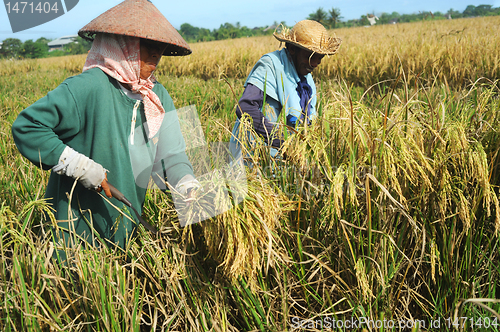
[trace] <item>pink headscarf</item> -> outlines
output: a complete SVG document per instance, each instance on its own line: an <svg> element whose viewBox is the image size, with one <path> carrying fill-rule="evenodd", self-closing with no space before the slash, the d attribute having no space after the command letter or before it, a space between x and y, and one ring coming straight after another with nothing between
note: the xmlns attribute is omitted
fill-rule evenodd
<svg viewBox="0 0 500 332"><path fill-rule="evenodd" d="M111 34L97 34L93 42L92 47L87 56L83 71L96 67L100 68L107 74L122 83L128 84L131 88L132 92L141 94L143 98L145 114L149 132L149 138L152 138L158 131L164 118L165 111L158 96L152 90L154 84L151 78L156 79L152 76L146 80L140 79L140 38Z"/></svg>

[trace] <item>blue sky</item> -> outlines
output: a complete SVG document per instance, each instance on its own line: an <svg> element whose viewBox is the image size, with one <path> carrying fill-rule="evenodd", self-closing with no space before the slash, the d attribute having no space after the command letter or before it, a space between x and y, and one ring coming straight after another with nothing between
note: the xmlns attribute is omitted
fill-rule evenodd
<svg viewBox="0 0 500 332"><path fill-rule="evenodd" d="M420 0L372 0L368 1L354 0L333 1L329 0L261 0L238 1L232 0L185 0L181 1L159 0L152 0L153 4L161 11L175 28L179 29L182 23L189 23L193 26L214 29L227 22L233 24L239 23L250 28L271 25L275 21L279 22L284 21L289 25L293 25L321 7L327 11L334 7L339 8L344 20L357 18L368 13L397 12L401 14L417 13L421 11L438 11L445 12L451 8L462 12L469 5L476 5L485 4L500 8L500 0L456 0L452 1ZM28 30L12 33L7 14L6 7L0 8L0 41L9 38L17 38L23 41L30 39L37 40L40 36L52 39L65 35L76 34L80 28L108 9L118 4L122 0L80 0L72 10L54 20Z"/></svg>

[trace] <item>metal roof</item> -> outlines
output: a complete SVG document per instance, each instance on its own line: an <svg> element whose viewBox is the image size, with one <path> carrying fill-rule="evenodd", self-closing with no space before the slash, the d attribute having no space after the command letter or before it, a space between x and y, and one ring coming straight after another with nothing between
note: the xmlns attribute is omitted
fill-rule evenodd
<svg viewBox="0 0 500 332"><path fill-rule="evenodd" d="M48 46L56 46L65 45L74 42L78 36L79 35L70 35L66 36L60 37L54 40L47 43Z"/></svg>

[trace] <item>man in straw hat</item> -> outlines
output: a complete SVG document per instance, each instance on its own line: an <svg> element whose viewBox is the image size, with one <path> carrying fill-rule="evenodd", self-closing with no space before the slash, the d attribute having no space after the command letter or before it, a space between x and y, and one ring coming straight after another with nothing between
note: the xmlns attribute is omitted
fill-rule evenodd
<svg viewBox="0 0 500 332"><path fill-rule="evenodd" d="M22 154L36 165L52 170L45 195L54 207L58 228L67 242L83 239L88 243L95 244L97 238L124 248L136 229L137 223L121 212L127 208L120 202L112 197L107 180L119 190L137 210L142 208L151 174L161 187L166 188L164 178L183 194L197 185L191 164L185 153L185 144L173 102L165 88L157 82L153 74L162 56L184 56L192 52L185 41L151 2L147 0L126 0L99 16L79 31L81 37L94 40L81 74L67 79L54 90L21 112L12 127L15 143ZM111 198L107 203L104 197L95 192L102 190Z"/></svg>
<svg viewBox="0 0 500 332"><path fill-rule="evenodd" d="M329 36L327 30L319 22L308 20L299 21L291 30L283 27L280 32L275 32L274 37L285 44L285 48L263 55L251 71L244 85L245 89L236 109L237 119L233 129L230 145L231 152L237 157L241 155L242 137L248 135L245 140L252 141L252 135L247 133L242 129L240 120L243 114L249 115L253 122L253 128L256 133L263 138L267 145L271 146L270 152L272 156L276 156L283 142L283 137L279 134L278 125L280 114L284 113L284 120L288 126L295 127L302 124L307 125L316 115L316 88L311 73L318 66L325 55L332 55L336 53L341 43L341 39Z"/></svg>

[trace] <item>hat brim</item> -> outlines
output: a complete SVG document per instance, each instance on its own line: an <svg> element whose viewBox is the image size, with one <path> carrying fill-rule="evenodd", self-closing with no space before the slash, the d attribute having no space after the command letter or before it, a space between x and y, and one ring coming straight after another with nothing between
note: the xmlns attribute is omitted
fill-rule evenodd
<svg viewBox="0 0 500 332"><path fill-rule="evenodd" d="M273 33L273 36L278 40L282 42L291 44L303 49L316 53L324 55L334 55L339 49L342 42L341 38L332 37L328 37L326 41L320 45L306 44L293 40L289 34L279 34Z"/></svg>
<svg viewBox="0 0 500 332"><path fill-rule="evenodd" d="M162 56L183 56L188 55L192 53L191 49L169 43L164 42L167 46ZM97 33L106 33L108 32L96 31L84 31L80 30L78 33L79 36L89 41L93 41ZM136 37L153 40L158 41L154 39L146 38L134 34L118 33L121 35ZM159 41L162 42L164 41Z"/></svg>

